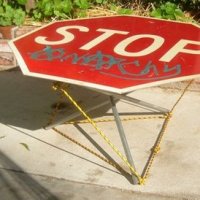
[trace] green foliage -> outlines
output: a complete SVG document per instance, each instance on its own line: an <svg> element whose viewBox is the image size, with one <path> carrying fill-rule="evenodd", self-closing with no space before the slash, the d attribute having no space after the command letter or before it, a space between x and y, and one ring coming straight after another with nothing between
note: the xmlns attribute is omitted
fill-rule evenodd
<svg viewBox="0 0 200 200"><path fill-rule="evenodd" d="M167 3L163 4L159 7L153 10L150 14L150 16L158 18L166 19L177 20L183 20L184 18L184 14L182 10L175 4L170 2L165 2Z"/></svg>
<svg viewBox="0 0 200 200"><path fill-rule="evenodd" d="M16 4L14 8L12 2L8 2L1 0L0 3L0 25L3 26L15 25L19 25L23 24L23 23L25 19L25 15L26 15L24 10L20 7L17 7Z"/></svg>
<svg viewBox="0 0 200 200"><path fill-rule="evenodd" d="M32 12L34 19L39 20L51 20L52 18L59 19L63 19L81 17L85 17L87 14L87 10L93 6L101 6L107 8L112 4L118 1L114 0L37 0L36 4L36 8ZM124 9L126 8L119 10L119 14L129 14L131 13L130 9Z"/></svg>
<svg viewBox="0 0 200 200"><path fill-rule="evenodd" d="M89 2L87 1L89 0L74 0L74 4L80 8L81 9L88 9L90 6Z"/></svg>
<svg viewBox="0 0 200 200"><path fill-rule="evenodd" d="M133 14L134 10L133 5L135 5L136 10L135 14L141 7L146 11L145 16L149 10L150 16L165 19L188 21L185 16L185 11L189 11L188 15L192 14L193 15L198 16L199 11L200 7L200 0L140 0L136 1L132 0L35 0L34 6L26 10L28 3L33 2L30 0L0 0L0 25L6 26L7 25L21 25L24 21L26 15L27 15L35 20L42 21L46 20L50 21L53 19L64 19L82 17L86 17L90 8L100 7L104 9L109 9L120 15L126 15ZM148 8L152 8L151 10Z"/></svg>
<svg viewBox="0 0 200 200"><path fill-rule="evenodd" d="M34 16L35 19L42 20L45 18L48 18L56 16L60 18L64 18L66 13L69 13L71 11L72 7L71 2L70 0L66 0L62 1L58 0L51 1L47 0L41 0L37 2L36 8L33 12Z"/></svg>
<svg viewBox="0 0 200 200"><path fill-rule="evenodd" d="M94 0L90 2L94 4L105 5L109 5L117 3L116 2L116 0Z"/></svg>
<svg viewBox="0 0 200 200"><path fill-rule="evenodd" d="M17 0L17 3L20 5L25 5L27 2L27 0Z"/></svg>
<svg viewBox="0 0 200 200"><path fill-rule="evenodd" d="M52 18L52 17L58 19L64 19L73 17L73 15L78 15L77 13L82 16L84 16L84 10L89 8L90 6L90 4L88 0L50 0L40 0L38 1L37 2L36 7L33 12L33 15L36 20L42 20L46 19L48 20Z"/></svg>
<svg viewBox="0 0 200 200"><path fill-rule="evenodd" d="M25 12L20 8L18 9L14 9L16 10L12 12L14 12L13 15L13 20L12 21L14 25L18 25L18 26L23 24L23 23L25 19Z"/></svg>
<svg viewBox="0 0 200 200"><path fill-rule="evenodd" d="M129 15L133 14L133 10L128 8L123 8L120 6L118 6L114 4L110 5L110 10L114 11L115 12L120 15Z"/></svg>
<svg viewBox="0 0 200 200"><path fill-rule="evenodd" d="M129 15L133 14L133 10L126 8L121 8L117 10L117 13L120 15Z"/></svg>
<svg viewBox="0 0 200 200"><path fill-rule="evenodd" d="M199 20L198 12L194 9L190 10L191 8L192 7L187 7L187 10L184 10L183 6L180 6L183 4L178 4L167 1L166 3L159 4L159 7L157 3L157 5L150 14L150 16L158 18L174 20L184 21L186 22L199 23L195 20ZM196 13L196 18L192 18L190 15L191 12L192 14ZM187 0L184 0L179 3L183 2L187 2ZM195 3L196 1L197 0L192 1ZM190 11L190 13L186 13L189 11ZM174 0L175 3L176 0Z"/></svg>
<svg viewBox="0 0 200 200"><path fill-rule="evenodd" d="M157 7L162 5L168 2L173 3L180 7L181 9L189 11L198 11L200 8L200 0L143 0L145 4L146 3L147 4L152 3Z"/></svg>

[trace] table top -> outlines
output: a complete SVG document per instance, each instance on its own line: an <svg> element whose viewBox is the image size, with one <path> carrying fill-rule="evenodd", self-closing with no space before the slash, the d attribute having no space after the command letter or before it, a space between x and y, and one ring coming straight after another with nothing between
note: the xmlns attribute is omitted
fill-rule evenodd
<svg viewBox="0 0 200 200"><path fill-rule="evenodd" d="M156 19L143 17L129 16L114 16L108 17L59 21L51 23L34 31L15 39L9 43L24 74L36 77L59 81L114 93L126 93L138 89L175 81L179 81L199 77L200 73L200 28L196 25Z"/></svg>

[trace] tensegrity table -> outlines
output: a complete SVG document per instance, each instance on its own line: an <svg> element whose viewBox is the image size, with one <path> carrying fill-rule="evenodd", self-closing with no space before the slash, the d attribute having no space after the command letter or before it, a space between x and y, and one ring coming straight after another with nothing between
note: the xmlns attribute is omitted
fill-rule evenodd
<svg viewBox="0 0 200 200"><path fill-rule="evenodd" d="M32 32L15 39L9 43L24 74L80 86L91 89L108 96L110 101L101 102L97 105L91 106L85 112L68 92L66 87L58 85L53 87L68 98L79 111L79 113L73 113L57 123L59 124L77 117L80 114L84 115L91 123L100 134L102 134L87 114L89 112L110 103L115 120L124 149L126 157L116 150L116 152L127 165L131 171L133 182L135 184L143 182L143 178L137 174L133 160L116 105L116 101L122 99L153 110L158 114L166 115L165 124L169 120L170 114L169 110L129 96L127 95L134 90L157 85L170 82L191 79L199 77L200 71L199 65L200 61L200 39L199 28L197 25L142 17L130 16L114 16L107 17L61 21L53 22ZM152 156L153 158L160 141L158 137ZM54 128L57 124L51 124L45 128ZM106 140L105 136L101 135Z"/></svg>

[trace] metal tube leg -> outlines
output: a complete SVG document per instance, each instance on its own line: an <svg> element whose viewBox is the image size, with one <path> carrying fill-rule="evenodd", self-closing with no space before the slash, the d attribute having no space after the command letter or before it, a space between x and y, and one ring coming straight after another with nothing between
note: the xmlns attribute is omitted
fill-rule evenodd
<svg viewBox="0 0 200 200"><path fill-rule="evenodd" d="M112 109L116 123L118 130L121 140L123 146L127 159L134 169L135 169L134 163L132 157L128 144L124 131L119 115L117 110L115 102L112 96L110 96L110 100L112 107ZM137 178L133 173L132 176L133 184L137 184L138 182Z"/></svg>
<svg viewBox="0 0 200 200"><path fill-rule="evenodd" d="M62 119L60 119L60 120L48 125L45 127L43 127L47 130L52 128L58 125L60 125L68 121L75 119L77 117L81 116L81 113L80 112L76 112ZM109 104L109 101L108 100L106 101L94 106L90 106L92 107L86 109L86 112L89 112L101 107L102 107Z"/></svg>

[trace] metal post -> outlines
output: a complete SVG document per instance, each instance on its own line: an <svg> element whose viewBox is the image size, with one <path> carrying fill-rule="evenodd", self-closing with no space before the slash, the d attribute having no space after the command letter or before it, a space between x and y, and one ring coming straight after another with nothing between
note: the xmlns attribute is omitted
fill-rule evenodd
<svg viewBox="0 0 200 200"><path fill-rule="evenodd" d="M128 144L124 131L119 115L117 110L115 102L112 96L110 96L110 100L112 107L112 109L115 120L118 130L122 144L126 155L127 159L134 169L135 169L134 163L133 160ZM137 178L133 173L132 176L133 184L138 184L138 182Z"/></svg>
<svg viewBox="0 0 200 200"><path fill-rule="evenodd" d="M76 112L64 118L57 121L52 124L50 124L44 127L46 130L50 129L56 126L64 123L71 120L76 118L77 117L81 116L81 113L80 112ZM99 104L86 109L86 112L90 112L101 107L108 105L110 103L108 99L107 101L105 101Z"/></svg>
<svg viewBox="0 0 200 200"><path fill-rule="evenodd" d="M122 99L133 103L137 105L139 105L146 108L155 110L161 112L161 114L164 113L168 113L169 111L168 109L152 104L139 99L134 98L126 95L127 94L119 94L113 93L102 91L101 92L101 93L106 94L110 96L112 95L116 97L118 99Z"/></svg>

